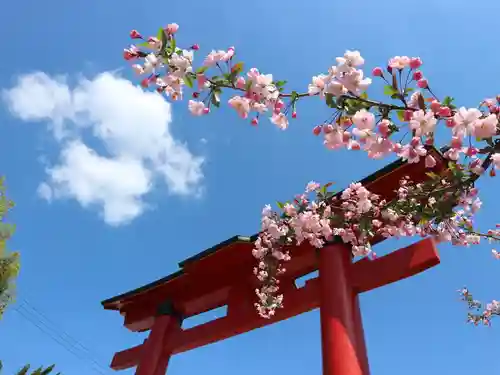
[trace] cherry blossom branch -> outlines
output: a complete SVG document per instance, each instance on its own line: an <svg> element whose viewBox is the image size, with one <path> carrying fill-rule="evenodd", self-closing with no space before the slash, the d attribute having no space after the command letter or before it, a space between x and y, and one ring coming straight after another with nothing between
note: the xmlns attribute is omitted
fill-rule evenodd
<svg viewBox="0 0 500 375"><path fill-rule="evenodd" d="M279 277L285 270L283 265L290 257L286 247L306 241L319 248L335 236L350 244L355 256L374 256L370 243L375 237L432 236L439 240L467 246L479 243L482 237L494 242L500 239L499 228L482 234L473 228L472 217L481 205L474 183L487 169L493 178L500 167L500 131L499 125L500 97L483 100L477 108L455 107L453 97L447 96L440 100L421 71L422 61L417 57L397 56L389 59L386 69L375 67L371 75L384 83L383 93L392 101L387 103L369 99L367 91L373 79L365 77L361 67L366 63L358 51L346 51L326 73L315 75L305 92L284 92L285 81L274 81L272 74L263 74L253 67L244 74L244 64L236 61L235 47L210 52L197 70L193 68L194 53L200 49L196 43L188 49L177 48L178 24L170 24L159 30L156 36L145 39L135 30L130 33L131 38L141 42L123 51L127 61L144 61L131 67L144 78L140 84L145 88L154 86L158 92L175 101L182 100L186 88L193 90L187 107L194 116L210 114L212 107L220 107L223 91L234 92L227 104L243 119L250 119L252 125L257 126L262 115L269 113L270 122L283 130L289 127L289 117L296 119L298 101L309 96L320 98L332 112L328 119L313 128L313 134L323 136L323 144L328 149L364 150L373 159L395 154L408 163L418 163L423 158L430 171L437 163L426 146L434 145L434 136L439 125L448 128L451 136L443 157L450 160L449 168L438 175L429 171L429 181L418 184L402 179L395 201L386 202L359 184L352 184L339 195L328 191L328 184L322 187L316 183L309 183L305 192L290 202L277 204L283 214L274 213L269 205L263 209L261 234L255 243L254 255L259 262L254 272L262 284L256 292L259 300L256 306L260 315L270 318L283 302L283 296L279 294ZM407 131L398 143L393 140L393 136L405 127ZM213 67L217 73L208 75ZM493 250L495 257L500 258L500 254ZM200 100L201 93L207 94Z"/></svg>
<svg viewBox="0 0 500 375"><path fill-rule="evenodd" d="M475 299L468 289L465 287L458 291L462 297L461 299L466 302L469 310L467 320L467 322L471 323L475 325L483 324L489 326L491 325L491 319L495 316L500 316L500 302L495 300L491 301L491 302L487 304L483 310L483 303Z"/></svg>

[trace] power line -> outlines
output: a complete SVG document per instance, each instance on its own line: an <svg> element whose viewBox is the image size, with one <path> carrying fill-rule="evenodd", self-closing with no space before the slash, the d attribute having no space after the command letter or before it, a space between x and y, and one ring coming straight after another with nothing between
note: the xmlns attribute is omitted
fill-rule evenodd
<svg viewBox="0 0 500 375"><path fill-rule="evenodd" d="M87 363L94 371L96 371L102 375L105 375L110 370L94 359L90 350L81 343L66 332L57 326L44 314L25 299L22 299L20 305L13 307L14 310L22 317L27 320L63 348L80 360Z"/></svg>
<svg viewBox="0 0 500 375"><path fill-rule="evenodd" d="M61 337L61 335L56 332L52 331L50 327L45 322L41 320L25 308L17 307L13 309L21 316L27 320L50 338L55 342L62 347L67 351L83 362L87 363L94 371L96 371L102 375L106 375L106 374L99 365L95 366L94 364L90 363L88 358L84 356L77 350L75 350L75 345L68 346L68 341Z"/></svg>
<svg viewBox="0 0 500 375"><path fill-rule="evenodd" d="M17 312L20 316L27 320L36 327L43 333L45 334L55 342L61 346L70 353L79 359L85 362L85 358L81 357L78 352L75 352L72 348L67 346L64 341L61 340L51 332L44 327L44 326L39 324L32 316L24 310L20 308L14 307L13 310ZM99 370L96 370L100 372L98 373L105 374Z"/></svg>
<svg viewBox="0 0 500 375"><path fill-rule="evenodd" d="M108 370L107 366L103 366L100 362L95 359L96 355L91 350L78 340L70 335L65 330L58 326L41 311L30 303L27 299L21 297L21 302L28 306L32 310L36 313L43 319L47 322L52 325L54 331L59 331L61 337L65 339L66 342L74 347L80 347L83 351L87 353L87 354L96 365L105 369Z"/></svg>

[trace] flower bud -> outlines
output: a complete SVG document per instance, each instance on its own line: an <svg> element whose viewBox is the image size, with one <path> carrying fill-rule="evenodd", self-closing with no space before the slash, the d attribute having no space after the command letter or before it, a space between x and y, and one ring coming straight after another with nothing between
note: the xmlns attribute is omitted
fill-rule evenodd
<svg viewBox="0 0 500 375"><path fill-rule="evenodd" d="M196 51L200 49L198 48L200 48L198 44L195 44L190 47L191 49Z"/></svg>
<svg viewBox="0 0 500 375"><path fill-rule="evenodd" d="M417 81L423 78L423 73L420 71L418 70L413 73L413 79Z"/></svg>
<svg viewBox="0 0 500 375"><path fill-rule="evenodd" d="M439 112L438 111L439 116L444 117L450 117L451 115L451 109L449 107L445 106L446 107L440 107Z"/></svg>
<svg viewBox="0 0 500 375"><path fill-rule="evenodd" d="M318 125L319 126L315 126L313 129L313 134L317 136L322 132L322 126Z"/></svg>
<svg viewBox="0 0 500 375"><path fill-rule="evenodd" d="M418 87L423 89L428 88L428 83L427 79L423 78L417 81L417 85Z"/></svg>
<svg viewBox="0 0 500 375"><path fill-rule="evenodd" d="M179 25L175 23L171 23L173 24L168 24L165 30L166 30L167 33L171 35L176 33L179 27Z"/></svg>
<svg viewBox="0 0 500 375"><path fill-rule="evenodd" d="M383 72L382 68L378 67L375 67L372 71L372 75L377 77L381 77L383 76Z"/></svg>
<svg viewBox="0 0 500 375"><path fill-rule="evenodd" d="M422 64L422 60L418 57L414 57L410 59L410 63L409 64L411 69L418 69Z"/></svg>
<svg viewBox="0 0 500 375"><path fill-rule="evenodd" d="M361 147L359 143L360 142L358 142L354 140L352 140L349 145L351 150L356 150L356 151L361 149Z"/></svg>
<svg viewBox="0 0 500 375"><path fill-rule="evenodd" d="M124 59L128 61L137 58L137 54L132 52L129 50L124 50L123 55Z"/></svg>
<svg viewBox="0 0 500 375"><path fill-rule="evenodd" d="M441 103L439 101L435 100L433 100L430 106L432 111L435 113L438 113L441 107Z"/></svg>
<svg viewBox="0 0 500 375"><path fill-rule="evenodd" d="M130 38L135 39L142 39L142 37L140 33L136 30L132 30L130 33Z"/></svg>

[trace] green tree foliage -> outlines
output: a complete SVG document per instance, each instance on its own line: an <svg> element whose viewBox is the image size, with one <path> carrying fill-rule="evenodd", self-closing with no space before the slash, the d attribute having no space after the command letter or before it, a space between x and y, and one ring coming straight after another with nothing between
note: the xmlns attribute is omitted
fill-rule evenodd
<svg viewBox="0 0 500 375"><path fill-rule="evenodd" d="M19 253L15 252L9 252L7 249L7 242L14 233L15 226L6 222L6 217L10 209L14 207L14 203L7 198L4 178L0 178L0 319L8 305L13 299L13 283L19 272ZM30 366L28 363L14 375L46 375L53 374L55 364L45 368L40 367L30 372ZM0 372L2 371L3 365L0 360ZM59 373L54 375L61 375Z"/></svg>
<svg viewBox="0 0 500 375"><path fill-rule="evenodd" d="M28 365L25 365L22 369L18 371L15 375L46 375L53 374L53 372L55 365L52 365L46 368L40 367L35 370L29 373L30 367L29 363ZM0 363L0 373L1 371L3 366L1 360ZM58 373L54 375L61 375L61 373Z"/></svg>
<svg viewBox="0 0 500 375"><path fill-rule="evenodd" d="M13 299L13 283L19 271L19 253L15 252L9 252L7 249L7 241L10 239L14 232L15 226L6 222L6 217L9 211L14 205L12 201L8 199L5 193L5 189L4 178L0 178L0 320L8 305Z"/></svg>

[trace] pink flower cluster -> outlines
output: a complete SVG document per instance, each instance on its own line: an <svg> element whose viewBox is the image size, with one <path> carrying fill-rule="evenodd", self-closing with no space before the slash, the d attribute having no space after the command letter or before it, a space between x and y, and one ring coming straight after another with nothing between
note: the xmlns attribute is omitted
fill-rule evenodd
<svg viewBox="0 0 500 375"><path fill-rule="evenodd" d="M356 69L364 64L364 60L358 51L346 51L343 57L336 57L337 66L333 66L328 70L328 74L321 74L312 78L312 82L308 88L308 95L318 95L323 99L327 93L337 97L349 93L360 94L365 91L372 82L371 78L365 78L362 69Z"/></svg>
<svg viewBox="0 0 500 375"><path fill-rule="evenodd" d="M476 325L482 324L490 326L492 317L500 315L500 301L494 300L487 304L486 303L486 308L482 312L478 313L469 313L467 321ZM459 290L462 300L467 303L470 310L480 311L483 305L480 301L474 299L473 296L467 288L463 288Z"/></svg>
<svg viewBox="0 0 500 375"><path fill-rule="evenodd" d="M282 307L283 295L279 294L279 276L285 272L284 263L290 260L289 248L307 241L312 247L321 248L336 236L351 245L354 256L364 257L369 255L375 257L370 243L373 238L378 237L434 236L438 241L449 241L456 245L465 246L478 243L480 236L466 232L464 228L472 225L471 216L482 206L474 187L459 197L459 208L450 218L437 221L431 219L425 222L418 220L413 213L416 207L422 206L433 209L437 204L436 194L429 194L422 184L413 185L408 179L403 179L397 192L398 196L396 202L392 204L371 193L359 183L352 184L339 195L326 199L320 195L321 186L313 181L306 186L305 193L296 197L293 203L282 204L282 216L272 210L268 204L262 211L261 232L255 243L253 254L259 263L254 272L261 283L261 288L256 290L259 301L256 305L257 311L262 317L269 318L275 314L276 309ZM316 199L309 198L310 193L316 193ZM439 186L447 186L447 182L440 182ZM442 198L454 199L451 195ZM427 200L422 202L422 196Z"/></svg>

